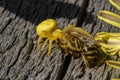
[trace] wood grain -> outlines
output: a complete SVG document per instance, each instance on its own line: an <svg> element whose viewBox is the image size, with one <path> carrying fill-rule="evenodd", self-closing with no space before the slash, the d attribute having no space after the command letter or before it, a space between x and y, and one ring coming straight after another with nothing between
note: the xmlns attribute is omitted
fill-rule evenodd
<svg viewBox="0 0 120 80"><path fill-rule="evenodd" d="M97 68L91 68L89 69L85 67L82 59L80 58L74 59L70 56L63 58L64 51L63 51L55 45L54 45L52 49L52 53L50 57L47 56L47 46L41 53L37 48L37 36L35 32L35 29L38 24L42 21L46 19L51 18L56 19L60 28L62 29L68 25L68 24L72 24L76 26L84 28L85 30L89 32L90 32L94 37L97 32L101 31L114 32L119 32L119 29L99 20L96 16L99 10L107 10L112 11L119 14L119 11L112 6L108 1L109 0L0 0L0 80L109 80L112 78L118 78L120 75L120 71L107 66L104 64L101 66Z"/></svg>

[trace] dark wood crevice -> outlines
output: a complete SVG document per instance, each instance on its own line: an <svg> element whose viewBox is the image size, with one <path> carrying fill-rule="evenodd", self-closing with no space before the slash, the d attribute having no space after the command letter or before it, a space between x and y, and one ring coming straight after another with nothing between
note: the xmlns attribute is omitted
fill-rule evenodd
<svg viewBox="0 0 120 80"><path fill-rule="evenodd" d="M76 26L81 27L82 26L84 21L86 17L86 12L87 14L86 10L89 4L89 0L84 0L82 4L81 11L81 13L79 17L81 18L78 18L78 24L77 22Z"/></svg>
<svg viewBox="0 0 120 80"><path fill-rule="evenodd" d="M68 67L71 61L71 57L73 56L69 55L67 56L66 56L62 66L61 67L61 68L58 74L60 75L55 79L58 80L62 80L64 77L68 69Z"/></svg>

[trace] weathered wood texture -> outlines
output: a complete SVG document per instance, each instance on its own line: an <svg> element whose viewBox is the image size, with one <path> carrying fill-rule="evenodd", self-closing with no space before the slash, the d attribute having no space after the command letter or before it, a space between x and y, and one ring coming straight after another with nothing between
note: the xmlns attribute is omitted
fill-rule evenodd
<svg viewBox="0 0 120 80"><path fill-rule="evenodd" d="M59 48L58 48L54 45L53 49L52 47L52 52L51 57L47 57L47 46L43 52L39 52L37 49L37 43L36 45L37 37L37 36L35 32L36 25L38 24L45 19L49 18L53 18L56 19L61 29L69 24L73 24L77 26L82 26L85 30L89 32L94 36L95 36L96 32L102 31L117 32L119 31L119 29L99 20L96 15L97 15L98 11L103 9L111 11L118 12L108 1L109 0L0 0L0 80L109 80L112 78L118 78L120 75L120 71L107 66L104 64L101 66L97 68L92 68L88 69L84 67L83 60L80 58L74 59L73 60L71 56L68 56L65 60L63 57L64 52Z"/></svg>

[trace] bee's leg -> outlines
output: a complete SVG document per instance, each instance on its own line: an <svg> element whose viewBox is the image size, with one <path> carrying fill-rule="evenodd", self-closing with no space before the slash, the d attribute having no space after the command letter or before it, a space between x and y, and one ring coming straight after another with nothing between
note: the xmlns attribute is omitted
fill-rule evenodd
<svg viewBox="0 0 120 80"><path fill-rule="evenodd" d="M78 50L78 43L76 37L74 42L75 44L75 46Z"/></svg>
<svg viewBox="0 0 120 80"><path fill-rule="evenodd" d="M64 55L65 57L68 56L69 53L68 48L69 47L65 47L65 54Z"/></svg>
<svg viewBox="0 0 120 80"><path fill-rule="evenodd" d="M40 49L40 43L42 40L41 36L40 38L39 36L37 43L39 51Z"/></svg>
<svg viewBox="0 0 120 80"><path fill-rule="evenodd" d="M90 67L90 65L85 55L83 54L81 54L83 60L86 66L86 67Z"/></svg>
<svg viewBox="0 0 120 80"><path fill-rule="evenodd" d="M47 44L47 43L49 39L46 39L43 45L42 44L41 51L42 51Z"/></svg>

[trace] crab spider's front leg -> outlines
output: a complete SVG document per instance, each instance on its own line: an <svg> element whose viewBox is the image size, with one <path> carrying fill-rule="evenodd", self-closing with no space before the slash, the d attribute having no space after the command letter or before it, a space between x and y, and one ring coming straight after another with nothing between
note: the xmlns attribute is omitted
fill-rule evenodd
<svg viewBox="0 0 120 80"><path fill-rule="evenodd" d="M46 45L48 43L46 42L50 39L47 37L51 36L51 33L50 33L46 31L42 31L41 34L43 35L39 36L38 41L38 48L41 52ZM40 44L42 40L42 39L46 39L42 47L40 49Z"/></svg>
<svg viewBox="0 0 120 80"><path fill-rule="evenodd" d="M39 37L37 42L38 48L39 50L40 48L40 42L43 40L41 39L43 38Z"/></svg>
<svg viewBox="0 0 120 80"><path fill-rule="evenodd" d="M40 51L42 51L45 47L46 46L49 39L50 38L47 38L42 46Z"/></svg>
<svg viewBox="0 0 120 80"><path fill-rule="evenodd" d="M49 57L51 53L52 45L53 41L57 40L58 36L56 36L50 35L45 41L41 48L41 52L47 44L49 42L48 55Z"/></svg>
<svg viewBox="0 0 120 80"><path fill-rule="evenodd" d="M61 30L60 29L56 29L49 38L49 45L48 52L48 56L50 56L51 52L52 45L53 41L60 39L61 39L62 35L63 35Z"/></svg>
<svg viewBox="0 0 120 80"><path fill-rule="evenodd" d="M42 40L44 37L39 37L37 43L39 51L40 50L41 50L44 48L43 45L41 49L40 44ZM46 42L46 41L45 40L45 42Z"/></svg>
<svg viewBox="0 0 120 80"><path fill-rule="evenodd" d="M52 36L51 38L50 36L49 45L48 52L48 56L50 56L52 47L53 40L54 42L56 40L60 37L56 36Z"/></svg>
<svg viewBox="0 0 120 80"><path fill-rule="evenodd" d="M50 56L52 47L52 42L55 40L49 40L49 45L48 52L48 56Z"/></svg>

